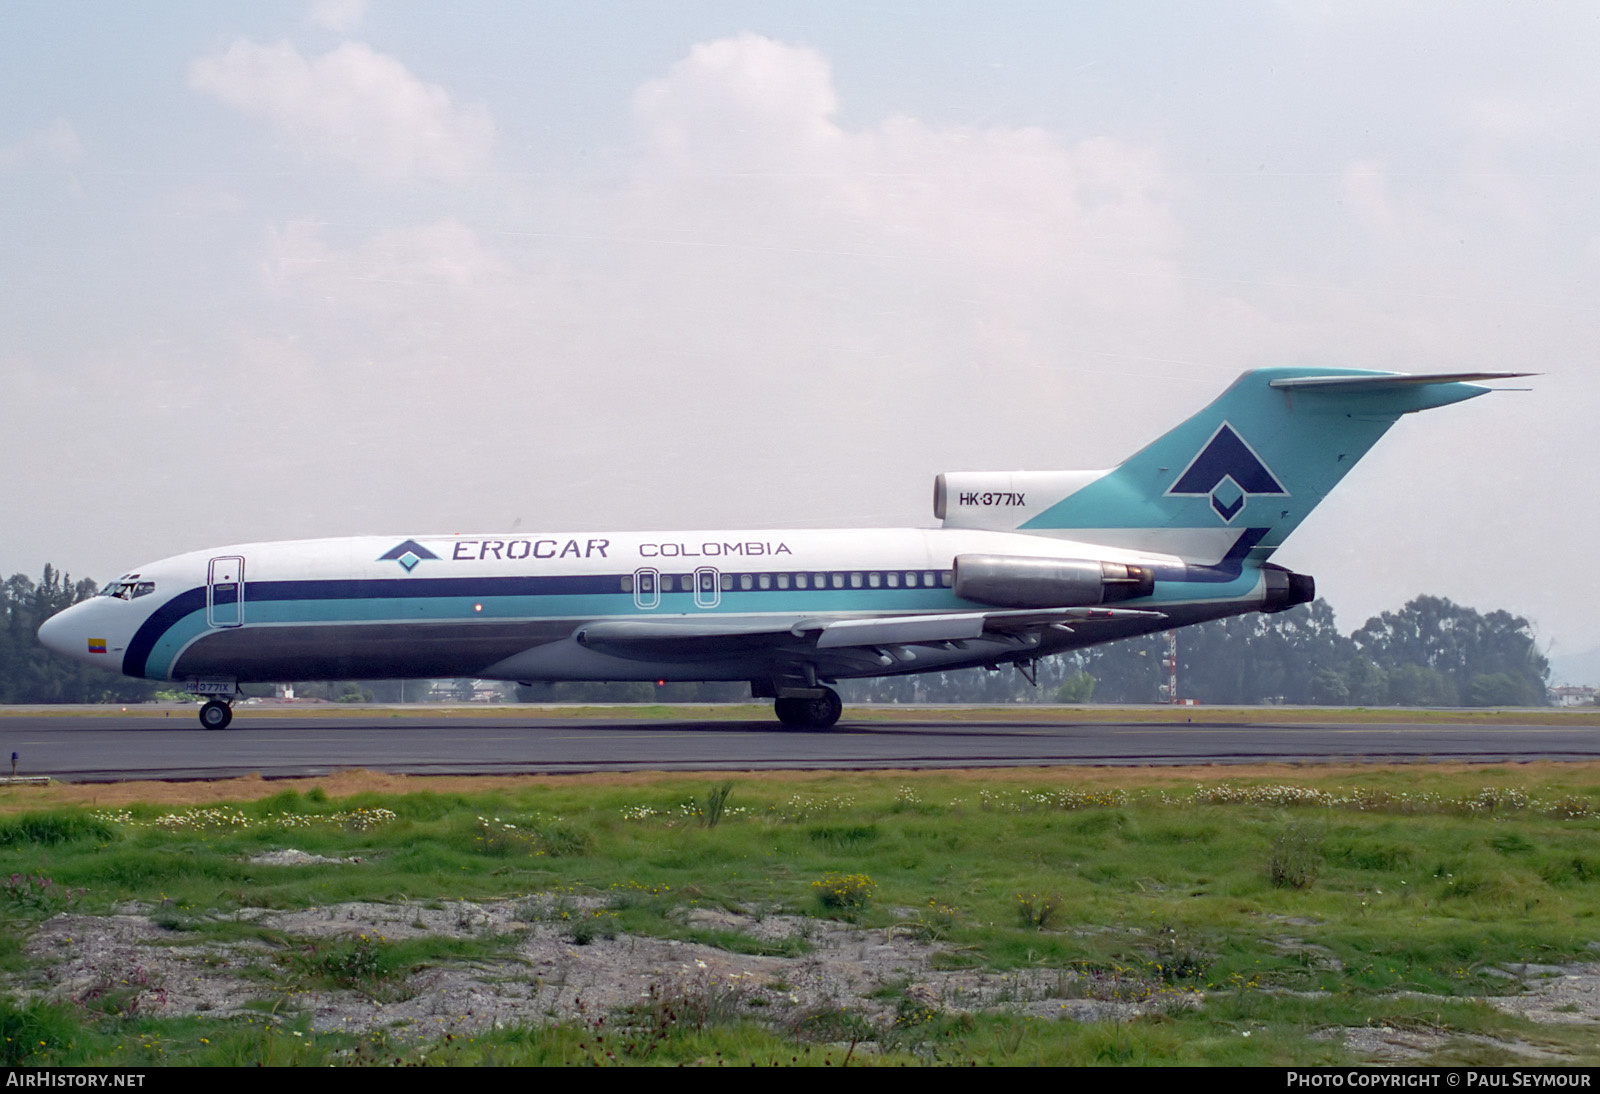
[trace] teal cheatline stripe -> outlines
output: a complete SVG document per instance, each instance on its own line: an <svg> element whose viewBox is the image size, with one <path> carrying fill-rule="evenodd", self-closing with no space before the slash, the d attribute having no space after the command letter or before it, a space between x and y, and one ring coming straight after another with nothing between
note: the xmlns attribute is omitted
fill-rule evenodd
<svg viewBox="0 0 1600 1094"><path fill-rule="evenodd" d="M167 671L165 667L158 669L151 666L149 660L154 648L168 631L195 611L204 612L206 605L206 589L202 586L183 591L158 606L141 625L132 638L124 655L122 671L128 676L164 679Z"/></svg>
<svg viewBox="0 0 1600 1094"><path fill-rule="evenodd" d="M141 675L155 679L168 679L174 662L181 651L188 643L202 634L213 629L209 626L203 610L185 616L169 625L153 643L146 657Z"/></svg>
<svg viewBox="0 0 1600 1094"><path fill-rule="evenodd" d="M244 626L305 624L318 625L420 621L527 620L638 617L689 614L711 617L721 614L788 614L870 612L946 611L979 608L942 589L754 590L723 592L716 608L698 608L691 592L664 593L656 610L638 609L631 594L578 595L555 593L536 595L422 597L367 597L263 600L254 598L255 585L247 585L244 601ZM184 647L212 629L206 621L203 588L173 599L140 630L136 675L165 680ZM343 582L342 587L349 592L355 583Z"/></svg>

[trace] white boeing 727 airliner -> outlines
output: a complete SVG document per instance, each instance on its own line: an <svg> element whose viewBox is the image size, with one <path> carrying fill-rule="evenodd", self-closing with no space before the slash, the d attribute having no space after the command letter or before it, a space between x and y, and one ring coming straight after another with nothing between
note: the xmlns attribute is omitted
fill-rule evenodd
<svg viewBox="0 0 1600 1094"><path fill-rule="evenodd" d="M188 553L140 567L44 623L38 636L52 650L136 677L178 681L203 697L202 726L225 728L241 683L354 678L466 677L518 681L750 681L754 696L774 698L777 717L787 726L830 727L842 709L829 681L1011 663L1028 673L1040 656L1251 611L1277 611L1314 599L1313 580L1268 562L1273 551L1401 415L1469 399L1492 390L1473 383L1520 373L1425 375L1305 368L1248 371L1204 409L1110 471L950 473L935 480L937 529L395 536L245 544Z"/></svg>

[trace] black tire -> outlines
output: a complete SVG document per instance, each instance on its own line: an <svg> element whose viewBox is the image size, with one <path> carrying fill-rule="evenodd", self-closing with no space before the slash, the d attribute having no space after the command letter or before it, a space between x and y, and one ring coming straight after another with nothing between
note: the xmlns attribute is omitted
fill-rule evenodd
<svg viewBox="0 0 1600 1094"><path fill-rule="evenodd" d="M199 717L202 728L209 730L222 730L227 728L231 722L233 716L230 705L219 700L210 700L202 706L199 713Z"/></svg>
<svg viewBox="0 0 1600 1094"><path fill-rule="evenodd" d="M842 700L832 688L825 688L823 696L810 701L811 707L811 727L819 729L831 728L842 716Z"/></svg>
<svg viewBox="0 0 1600 1094"><path fill-rule="evenodd" d="M823 688L824 695L814 698L780 698L775 700L774 707L778 719L789 728L824 729L831 727L838 721L842 713L842 702L836 692L829 688Z"/></svg>

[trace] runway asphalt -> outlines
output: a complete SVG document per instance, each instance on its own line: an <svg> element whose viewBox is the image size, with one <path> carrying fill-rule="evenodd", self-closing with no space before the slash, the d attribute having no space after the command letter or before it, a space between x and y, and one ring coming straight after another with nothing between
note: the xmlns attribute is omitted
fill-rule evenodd
<svg viewBox="0 0 1600 1094"><path fill-rule="evenodd" d="M529 774L632 770L699 770L933 768L1016 766L1400 762L1481 762L1580 761L1600 759L1600 730L1591 725L1346 723L1235 721L1198 714L1192 723L1141 721L872 721L847 717L830 731L785 731L772 721L704 721L499 715L448 716L437 712L295 713L243 712L226 731L203 731L189 709L160 714L12 714L0 719L0 766L15 752L17 773L77 781L222 778L258 773L265 777L317 776L348 767L407 774Z"/></svg>

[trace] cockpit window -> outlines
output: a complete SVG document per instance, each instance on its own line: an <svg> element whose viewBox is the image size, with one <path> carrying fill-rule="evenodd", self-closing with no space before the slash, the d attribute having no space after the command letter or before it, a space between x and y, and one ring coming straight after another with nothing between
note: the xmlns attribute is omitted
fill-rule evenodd
<svg viewBox="0 0 1600 1094"><path fill-rule="evenodd" d="M138 581L127 577L110 583L97 594L125 600L130 600L145 596L154 592L156 584L152 581Z"/></svg>

